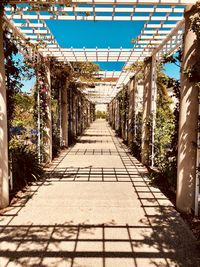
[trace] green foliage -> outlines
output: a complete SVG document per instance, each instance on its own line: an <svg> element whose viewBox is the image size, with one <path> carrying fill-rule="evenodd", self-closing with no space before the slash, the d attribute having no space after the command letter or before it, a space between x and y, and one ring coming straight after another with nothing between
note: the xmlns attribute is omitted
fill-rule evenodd
<svg viewBox="0 0 200 267"><path fill-rule="evenodd" d="M101 111L97 110L96 113L96 118L99 119L106 119L107 115L107 114L105 111Z"/></svg>
<svg viewBox="0 0 200 267"><path fill-rule="evenodd" d="M60 138L59 136L60 132L56 130L57 129L53 127L52 138L52 157L54 158L58 156L60 152L61 148L60 142Z"/></svg>
<svg viewBox="0 0 200 267"><path fill-rule="evenodd" d="M18 54L18 50L16 45L12 39L14 38L11 33L7 30L6 30L3 37L4 39L4 46L5 66L6 81L7 93L7 104L8 110L7 108L8 123L10 127L11 123L11 122L13 118L14 114L13 112L15 103L14 98L15 94L19 92L22 88L20 68L20 64L19 60L15 60L14 57Z"/></svg>
<svg viewBox="0 0 200 267"><path fill-rule="evenodd" d="M138 112L136 115L134 123L129 130L130 131L134 131L134 127L136 127L135 136L134 134L133 140L129 147L132 154L140 161L141 159L141 146L142 128L142 112Z"/></svg>
<svg viewBox="0 0 200 267"><path fill-rule="evenodd" d="M173 131L171 134L170 149L167 150L166 157L166 163L167 163L163 172L165 175L168 181L170 186L175 190L176 189L177 173L177 167L178 147L178 142L179 122L179 118L180 98L180 81L172 78L168 78L167 83L166 82L167 88L172 88L173 90L173 96L176 100L176 102L175 106L173 110Z"/></svg>
<svg viewBox="0 0 200 267"><path fill-rule="evenodd" d="M169 97L166 86L163 82L163 76L161 80L158 76L157 83L157 113L156 118L155 139L155 163L162 171L164 167L165 169L166 159L166 154L168 150L170 147L172 134L174 130L174 118L172 109L171 105L173 100Z"/></svg>
<svg viewBox="0 0 200 267"><path fill-rule="evenodd" d="M13 126L18 126L20 125L24 127L35 127L35 125L33 115L33 110L34 100L33 95L27 95L29 94L18 92L14 97L14 115L12 123Z"/></svg>
<svg viewBox="0 0 200 267"><path fill-rule="evenodd" d="M54 96L52 100L51 100L52 118L52 154L53 158L59 155L61 149L60 138L60 123L59 112L59 108L58 99Z"/></svg>
<svg viewBox="0 0 200 267"><path fill-rule="evenodd" d="M166 186L170 187L174 192L176 188L177 170L178 139L179 117L180 88L180 81L169 77L163 74L162 69L162 65L158 71L157 88L158 88L157 103L157 113L155 135L155 162L157 166L160 171L160 175L156 175L156 180ZM173 56L165 57L164 61L165 63L170 62L179 64L180 56ZM176 99L174 107L172 109L172 99L173 98L169 97L168 90L173 90L172 96ZM178 53L181 54L181 51Z"/></svg>
<svg viewBox="0 0 200 267"><path fill-rule="evenodd" d="M163 56L162 62L163 64L168 63L172 63L179 67L180 69L180 64L182 57L182 51L183 50L179 49L176 54L167 54Z"/></svg>
<svg viewBox="0 0 200 267"><path fill-rule="evenodd" d="M135 62L131 65L126 68L126 71L130 71L136 73L138 73L137 77L139 81L140 80L144 78L144 70L143 72L144 68L144 62L142 61L138 61L136 62Z"/></svg>
<svg viewBox="0 0 200 267"><path fill-rule="evenodd" d="M36 151L32 150L28 144L21 143L18 139L14 138L10 141L9 147L9 151L11 155L12 162L12 166L13 180L14 190L16 191L22 188L32 182L40 179L43 173L43 170L41 166L38 162L38 156Z"/></svg>
<svg viewBox="0 0 200 267"><path fill-rule="evenodd" d="M5 29L3 33L3 37L4 39L3 43L4 47L5 67L6 80L7 96L7 107L8 123L9 127L11 126L14 115L15 108L16 94L20 92L23 85L22 80L27 78L28 79L33 76L32 75L32 70L30 70L22 60L17 59L18 49L17 47L20 43L18 39L14 37L14 35L7 29Z"/></svg>
<svg viewBox="0 0 200 267"><path fill-rule="evenodd" d="M120 122L118 132L117 130L117 134L121 137L125 138L126 134L126 131L128 131L127 127L128 121L128 117L129 103L128 94L128 90L127 86L124 86L122 90L118 93L116 97L119 102L119 111L120 119L119 117Z"/></svg>
<svg viewBox="0 0 200 267"><path fill-rule="evenodd" d="M78 78L81 82L86 82L95 81L94 74L98 73L100 69L99 67L100 66L96 64L91 62L73 62L71 63L73 68L74 72L73 74L74 78Z"/></svg>
<svg viewBox="0 0 200 267"><path fill-rule="evenodd" d="M120 113L122 117L125 117L128 112L128 104L129 106L128 95L127 88L125 85L124 88L118 93L117 98L119 102L120 108Z"/></svg>

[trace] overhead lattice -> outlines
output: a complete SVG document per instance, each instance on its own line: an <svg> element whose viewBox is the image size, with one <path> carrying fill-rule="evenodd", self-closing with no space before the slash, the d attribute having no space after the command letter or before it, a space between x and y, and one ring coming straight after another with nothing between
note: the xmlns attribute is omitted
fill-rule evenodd
<svg viewBox="0 0 200 267"><path fill-rule="evenodd" d="M135 1L121 0L106 1L104 0L84 0L64 1L59 0L43 1L20 1L11 0L10 3L17 4L16 9L10 6L6 7L6 16L12 22L19 32L23 34L25 38L29 38L33 44L41 40L45 43L44 47L40 49L40 53L44 56L49 56L57 58L57 60L67 62L80 61L103 62L126 62L121 72L114 75L117 79L111 81L104 78L104 84L107 83L107 87L104 85L97 85L90 94L91 98L96 102L108 102L120 89L123 84L127 83L129 78L133 74L128 68L133 62L142 61L156 52L158 61L163 54L170 53L177 49L180 45L182 40L183 26L183 19L184 5L191 4L192 1L184 0L160 0L151 2L142 0ZM101 20L110 21L141 21L145 23L140 34L134 41L133 48L107 48L103 49L95 48L85 48L79 49L70 47L61 48L51 31L46 24L46 20L81 20L96 21ZM92 90L87 90L88 95ZM123 31L119 34L123 35Z"/></svg>

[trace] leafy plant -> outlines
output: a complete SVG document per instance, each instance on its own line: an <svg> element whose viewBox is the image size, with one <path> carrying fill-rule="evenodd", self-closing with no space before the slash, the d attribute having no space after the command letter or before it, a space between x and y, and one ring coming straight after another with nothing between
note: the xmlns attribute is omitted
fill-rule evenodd
<svg viewBox="0 0 200 267"><path fill-rule="evenodd" d="M132 154L139 160L141 160L141 149L142 127L142 113L140 112L139 111L137 115L136 113L135 123L136 124L132 126L132 130L133 132L133 128L136 127L135 136L134 134L133 140L129 147ZM129 130L131 130L130 128Z"/></svg>
<svg viewBox="0 0 200 267"><path fill-rule="evenodd" d="M14 190L16 191L23 188L25 186L34 181L36 181L40 179L43 173L43 171L42 167L38 162L38 157L37 152L31 149L29 145L16 139L18 138L13 138L10 142L9 146L9 150L11 155L12 163L12 168L13 180Z"/></svg>
<svg viewBox="0 0 200 267"><path fill-rule="evenodd" d="M101 119L106 119L107 115L108 114L104 111L99 111L99 109L96 113L96 118L98 119L103 118Z"/></svg>
<svg viewBox="0 0 200 267"><path fill-rule="evenodd" d="M124 86L122 90L118 93L116 97L119 103L119 110L120 122L118 132L117 132L119 136L124 138L125 142L126 140L128 129L128 115L129 105L128 94L128 90L127 86Z"/></svg>
<svg viewBox="0 0 200 267"><path fill-rule="evenodd" d="M157 109L156 123L155 138L155 162L160 172L156 174L155 179L157 182L172 189L174 192L176 188L177 170L178 141L179 116L180 94L180 81L169 77L163 74L161 65L160 71L158 71L157 88L158 88ZM176 65L180 65L180 60L181 50L177 54L169 57L165 57L164 61L165 63L169 62L173 63L176 62ZM174 108L171 107L172 103L172 96L175 100ZM170 98L168 90L172 90L172 95Z"/></svg>
<svg viewBox="0 0 200 267"><path fill-rule="evenodd" d="M18 126L20 125L24 127L34 128L35 126L35 124L33 116L33 110L34 100L33 95L28 95L27 93L23 93L19 92L20 93L15 94L14 99L14 116L12 121L12 125L14 126Z"/></svg>

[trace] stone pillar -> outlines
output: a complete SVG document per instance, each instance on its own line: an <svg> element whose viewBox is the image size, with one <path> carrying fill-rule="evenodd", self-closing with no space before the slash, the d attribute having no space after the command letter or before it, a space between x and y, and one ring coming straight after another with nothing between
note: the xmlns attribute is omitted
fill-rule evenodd
<svg viewBox="0 0 200 267"><path fill-rule="evenodd" d="M91 124L92 120L92 104L93 103L89 102L89 126Z"/></svg>
<svg viewBox="0 0 200 267"><path fill-rule="evenodd" d="M61 130L62 146L67 147L68 147L68 102L68 97L67 93L68 87L68 82L66 82L65 86L62 88L61 93Z"/></svg>
<svg viewBox="0 0 200 267"><path fill-rule="evenodd" d="M89 102L88 110L88 114L89 126L91 124L92 120L92 104L93 103Z"/></svg>
<svg viewBox="0 0 200 267"><path fill-rule="evenodd" d="M72 92L72 106L73 114L72 121L73 133L74 141L77 135L76 132L76 98L77 96L75 92Z"/></svg>
<svg viewBox="0 0 200 267"><path fill-rule="evenodd" d="M80 96L80 133L84 132L83 131L84 126L83 115L83 99L81 94Z"/></svg>
<svg viewBox="0 0 200 267"><path fill-rule="evenodd" d="M180 114L179 121L179 139L178 143L177 182L177 186L176 203L178 210L189 214L194 207L195 185L196 173L197 142L198 120L198 100L199 88L196 86L194 81L190 81L185 71L192 66L193 66L196 60L199 60L200 56L200 52L196 40L196 36L194 32L190 30L190 16L196 14L195 6L187 6L185 13L185 31L183 45L183 59L182 63L181 84Z"/></svg>
<svg viewBox="0 0 200 267"><path fill-rule="evenodd" d="M3 9L0 4L0 208L5 208L9 203L9 185L8 164L8 143L7 116L6 95L5 73L4 59L3 38Z"/></svg>
<svg viewBox="0 0 200 267"><path fill-rule="evenodd" d="M90 103L87 99L87 127L91 126L90 125Z"/></svg>
<svg viewBox="0 0 200 267"><path fill-rule="evenodd" d="M87 127L87 118L86 120L87 116L87 106L85 96L84 98L84 131Z"/></svg>
<svg viewBox="0 0 200 267"><path fill-rule="evenodd" d="M89 118L90 124L91 124L93 120L93 104L91 102L89 103L90 109L89 108L90 114Z"/></svg>
<svg viewBox="0 0 200 267"><path fill-rule="evenodd" d="M151 110L151 73L152 65L151 67L152 58L150 57L145 61L144 72L144 82L143 101L143 106L142 125L142 143L141 160L143 164L148 165L149 165L150 149L150 130Z"/></svg>
<svg viewBox="0 0 200 267"><path fill-rule="evenodd" d="M80 108L79 106L80 112L80 123L79 121L80 125L80 134L82 134L83 130L83 102L81 93L79 97L80 99L79 98L80 104Z"/></svg>
<svg viewBox="0 0 200 267"><path fill-rule="evenodd" d="M81 106L81 94L79 94L78 97L77 101L78 115L78 135L80 135L82 131L81 130L81 115L82 111Z"/></svg>
<svg viewBox="0 0 200 267"><path fill-rule="evenodd" d="M94 122L96 118L95 117L95 104L93 102L92 107L92 122Z"/></svg>
<svg viewBox="0 0 200 267"><path fill-rule="evenodd" d="M51 105L51 84L50 67L50 63L48 58L45 58L46 72L47 73L43 75L46 75L47 91L46 102L47 100L47 117L45 122L44 133L44 149L45 153L44 158L45 163L50 163L52 160L52 124Z"/></svg>
<svg viewBox="0 0 200 267"><path fill-rule="evenodd" d="M89 125L89 101L87 101L87 128Z"/></svg>
<svg viewBox="0 0 200 267"><path fill-rule="evenodd" d="M71 145L73 138L73 96L72 87L70 87L69 90L69 101L68 105L69 103L68 112L69 113L68 116L69 114L68 119L69 129L68 134L69 132L69 140Z"/></svg>
<svg viewBox="0 0 200 267"><path fill-rule="evenodd" d="M112 102L112 127L115 131L116 129L115 121L116 115L116 108L115 110L116 102L116 98L114 98Z"/></svg>
<svg viewBox="0 0 200 267"><path fill-rule="evenodd" d="M155 135L156 121L157 103L157 70L156 55L154 55L153 57L152 55L151 68L151 119L152 123L151 130L151 167L154 167L155 161Z"/></svg>
<svg viewBox="0 0 200 267"><path fill-rule="evenodd" d="M115 129L118 133L121 126L120 123L120 115L119 102L116 98L115 100L115 107L116 111L115 114L116 112L115 121L115 126L116 124Z"/></svg>
<svg viewBox="0 0 200 267"><path fill-rule="evenodd" d="M78 128L79 126L78 121L79 123L78 114L78 103L79 93L78 91L75 99L75 112L76 110L75 115L76 130L76 136L80 135L78 133Z"/></svg>
<svg viewBox="0 0 200 267"><path fill-rule="evenodd" d="M134 137L135 118L135 77L133 77L130 81L128 87L129 104L128 119L128 145L131 145L133 141Z"/></svg>

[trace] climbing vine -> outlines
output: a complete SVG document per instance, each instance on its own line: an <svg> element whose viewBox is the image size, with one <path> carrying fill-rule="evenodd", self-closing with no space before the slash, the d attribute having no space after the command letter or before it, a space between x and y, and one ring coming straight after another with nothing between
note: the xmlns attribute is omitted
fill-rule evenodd
<svg viewBox="0 0 200 267"><path fill-rule="evenodd" d="M118 93L116 97L118 101L119 105L119 111L120 121L119 125L118 134L120 137L124 137L125 141L127 137L128 125L128 111L129 107L128 94L128 90L127 86L124 86L122 90Z"/></svg>
<svg viewBox="0 0 200 267"><path fill-rule="evenodd" d="M158 90L157 103L156 130L155 128L155 161L156 165L160 171L160 174L156 178L158 182L161 182L161 184L170 188L174 191L176 190L177 166L178 144L179 113L180 99L180 81L169 77L163 73L163 69L162 64L159 68L157 78L157 86ZM180 49L176 54L172 55L165 55L163 58L163 64L168 63L172 63L180 67L182 51ZM171 95L169 97L169 91L171 91Z"/></svg>
<svg viewBox="0 0 200 267"><path fill-rule="evenodd" d="M23 86L23 80L30 80L33 75L34 74L32 69L30 69L26 62L19 57L19 47L21 44L19 38L15 37L11 31L7 28L3 31L3 45L4 49L5 67L6 82L7 96L7 112L8 124L9 130L12 125L13 120L15 115L16 95L20 92ZM26 47L24 47L24 51L26 51ZM9 140L10 138L10 133L9 135Z"/></svg>

